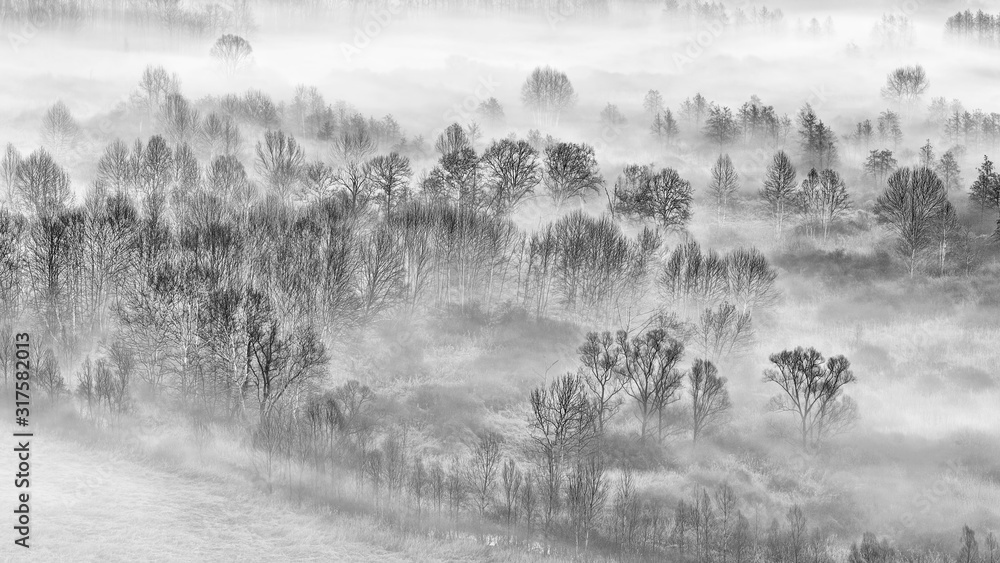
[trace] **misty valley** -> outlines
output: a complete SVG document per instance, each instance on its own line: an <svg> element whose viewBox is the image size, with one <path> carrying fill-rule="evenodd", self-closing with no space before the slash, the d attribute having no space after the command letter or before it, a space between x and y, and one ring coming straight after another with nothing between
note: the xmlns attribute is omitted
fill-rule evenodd
<svg viewBox="0 0 1000 563"><path fill-rule="evenodd" d="M1000 563L1000 169L1000 7L976 0L820 1L582 0L0 0L0 369L8 485L3 555L17 561L658 561L710 563Z"/></svg>

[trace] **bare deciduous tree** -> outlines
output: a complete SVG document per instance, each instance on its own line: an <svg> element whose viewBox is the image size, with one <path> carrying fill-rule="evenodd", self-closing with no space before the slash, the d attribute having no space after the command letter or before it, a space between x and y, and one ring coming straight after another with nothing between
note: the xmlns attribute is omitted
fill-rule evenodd
<svg viewBox="0 0 1000 563"><path fill-rule="evenodd" d="M725 223L727 210L731 207L731 199L739 188L739 175L736 171L729 154L719 156L711 171L712 179L708 187L716 206L718 221L720 225Z"/></svg>
<svg viewBox="0 0 1000 563"><path fill-rule="evenodd" d="M845 386L856 381L849 362L844 356L834 356L825 361L823 355L813 348L788 350L769 356L775 367L764 371L764 381L776 383L783 391L770 401L771 410L792 412L796 414L799 420L802 448L816 447L826 438L843 430L853 423L857 417L857 407L853 400L843 394Z"/></svg>
<svg viewBox="0 0 1000 563"><path fill-rule="evenodd" d="M585 144L580 144L560 142L546 147L544 151L544 169L543 174L544 182L549 194L557 205L561 205L573 197L584 199L589 192L598 193L605 183L595 157L593 148Z"/></svg>
<svg viewBox="0 0 1000 563"><path fill-rule="evenodd" d="M823 231L823 239L828 238L830 225L839 217L851 208L851 200L844 182L839 173L830 169L825 169L819 172L813 169L802 183L801 190L798 195L802 212L813 222L819 224Z"/></svg>
<svg viewBox="0 0 1000 563"><path fill-rule="evenodd" d="M363 209L373 197L373 184L369 168L356 162L350 162L342 169L338 173L336 177L336 184L346 193L349 204L352 209Z"/></svg>
<svg viewBox="0 0 1000 563"><path fill-rule="evenodd" d="M220 61L227 73L232 74L247 62L252 55L253 50L249 42L237 35L231 34L225 34L218 38L211 49L210 54Z"/></svg>
<svg viewBox="0 0 1000 563"><path fill-rule="evenodd" d="M643 108L647 113L650 118L651 118L663 111L664 107L663 97L658 90L649 90L643 100Z"/></svg>
<svg viewBox="0 0 1000 563"><path fill-rule="evenodd" d="M378 195L378 200L386 217L390 216L396 208L406 201L412 172L408 158L393 152L386 156L377 156L366 163L367 175Z"/></svg>
<svg viewBox="0 0 1000 563"><path fill-rule="evenodd" d="M742 312L729 302L723 302L714 308L710 307L703 310L699 317L696 329L696 339L703 355L709 360L716 360L732 352L749 341L752 337L751 316L749 312Z"/></svg>
<svg viewBox="0 0 1000 563"><path fill-rule="evenodd" d="M472 448L469 472L469 479L475 496L476 506L481 519L485 519L487 509L494 500L497 481L497 474L501 464L503 440L502 436L495 432L487 432L480 436L478 441Z"/></svg>
<svg viewBox="0 0 1000 563"><path fill-rule="evenodd" d="M578 553L582 545L584 551L588 551L591 532L600 518L608 497L608 487L603 460L599 457L593 457L586 462L580 461L567 480L566 493L569 514L575 538Z"/></svg>
<svg viewBox="0 0 1000 563"><path fill-rule="evenodd" d="M333 151L335 159L345 166L362 161L375 152L378 147L378 144L366 127L349 126L336 135L333 142Z"/></svg>
<svg viewBox="0 0 1000 563"><path fill-rule="evenodd" d="M60 154L74 147L81 137L81 129L64 102L58 101L46 112L42 126L42 141L53 153Z"/></svg>
<svg viewBox="0 0 1000 563"><path fill-rule="evenodd" d="M458 123L453 123L446 128L439 136L435 143L435 149L444 157L467 148L472 148L472 144L465 131Z"/></svg>
<svg viewBox="0 0 1000 563"><path fill-rule="evenodd" d="M303 167L305 159L303 150L293 137L280 131L265 131L263 142L259 141L256 146L256 163L257 171L276 196L285 201L292 199L302 177Z"/></svg>
<svg viewBox="0 0 1000 563"><path fill-rule="evenodd" d="M910 276L914 275L920 255L935 239L934 225L947 203L947 196L940 178L930 169L923 168L917 169L904 168L898 170L889 177L885 191L876 199L875 212L879 219L889 225L897 238L897 249L907 262Z"/></svg>
<svg viewBox="0 0 1000 563"><path fill-rule="evenodd" d="M524 475L514 460L508 457L503 464L501 471L501 481L503 497L503 513L508 531L517 523L520 504L521 487L524 480Z"/></svg>
<svg viewBox="0 0 1000 563"><path fill-rule="evenodd" d="M542 493L543 523L547 532L558 513L565 468L569 460L585 455L594 436L594 417L589 398L582 380L573 374L566 374L551 383L548 388L540 387L533 390L530 395L532 440L537 448L541 458L545 481Z"/></svg>
<svg viewBox="0 0 1000 563"><path fill-rule="evenodd" d="M39 216L50 215L54 214L68 205L72 198L72 194L69 175L61 166L57 164L49 153L43 149L38 149L22 161L17 169L14 191L17 201L24 208L30 210Z"/></svg>
<svg viewBox="0 0 1000 563"><path fill-rule="evenodd" d="M487 148L481 159L486 175L485 183L489 202L487 207L497 215L508 215L526 198L531 194L541 181L541 172L536 151L527 141L503 139L494 142Z"/></svg>
<svg viewBox="0 0 1000 563"><path fill-rule="evenodd" d="M168 94L177 93L180 88L179 80L176 75L170 76L162 66L150 66L145 67L139 83L139 92L140 102L145 108L148 115L153 115L161 106Z"/></svg>
<svg viewBox="0 0 1000 563"><path fill-rule="evenodd" d="M897 68L887 75L886 83L881 92L884 98L900 104L911 104L917 101L929 86L929 81L922 66L916 65Z"/></svg>
<svg viewBox="0 0 1000 563"><path fill-rule="evenodd" d="M777 273L763 254L755 247L737 249L729 253L726 258L726 267L728 279L728 293L730 297L742 313L752 313L754 309L772 305L778 297L778 293L774 286L777 278Z"/></svg>
<svg viewBox="0 0 1000 563"><path fill-rule="evenodd" d="M778 151L767 168L763 185L760 195L766 204L767 210L774 220L776 233L780 236L785 218L790 210L796 187L796 171L785 151Z"/></svg>
<svg viewBox="0 0 1000 563"><path fill-rule="evenodd" d="M4 192L0 198L0 202L7 204L11 204L15 201L15 196L14 192L17 178L17 170L23 160L22 155L13 144L7 143L2 160L0 160L0 180L3 184Z"/></svg>
<svg viewBox="0 0 1000 563"><path fill-rule="evenodd" d="M892 151L886 149L882 150L874 150L870 152L864 165L865 173L873 177L877 187L882 185L883 181L887 178L889 174L895 170L897 166L897 162L893 155Z"/></svg>
<svg viewBox="0 0 1000 563"><path fill-rule="evenodd" d="M211 159L217 156L235 156L239 154L242 147L243 139L238 126L230 116L210 113L203 122L199 137L200 145L208 154Z"/></svg>
<svg viewBox="0 0 1000 563"><path fill-rule="evenodd" d="M626 382L624 392L634 399L640 424L640 440L644 442L650 433L650 424L655 416L657 420L657 433L659 440L663 437L665 408L679 399L678 392L682 382L683 374L676 368L684 352L683 344L672 338L663 329L654 329L630 339L626 331L618 331L617 341L622 351L623 359L619 372Z"/></svg>
<svg viewBox="0 0 1000 563"><path fill-rule="evenodd" d="M606 331L602 333L589 332L584 343L578 350L581 359L584 381L594 398L595 403L597 430L603 434L606 421L618 410L620 401L615 398L622 390L626 380L620 377L619 371L623 358L623 352L618 342L610 332Z"/></svg>
<svg viewBox="0 0 1000 563"><path fill-rule="evenodd" d="M192 142L198 133L200 114L181 93L171 93L166 95L160 110L160 122L167 137L174 143L179 144Z"/></svg>
<svg viewBox="0 0 1000 563"><path fill-rule="evenodd" d="M731 406L728 392L726 388L726 379L719 377L717 367L709 361L697 358L688 374L688 380L692 402L692 424L693 440L696 444L699 437L714 425Z"/></svg>
<svg viewBox="0 0 1000 563"><path fill-rule="evenodd" d="M536 122L558 125L561 114L572 107L576 103L577 96L566 74L547 66L534 69L522 86L521 95L522 101L527 108L533 112Z"/></svg>
<svg viewBox="0 0 1000 563"><path fill-rule="evenodd" d="M669 168L655 170L651 165L627 165L614 185L612 211L641 219L652 219L664 228L670 230L682 229L687 225L691 215L692 189L690 183L680 177L676 170Z"/></svg>

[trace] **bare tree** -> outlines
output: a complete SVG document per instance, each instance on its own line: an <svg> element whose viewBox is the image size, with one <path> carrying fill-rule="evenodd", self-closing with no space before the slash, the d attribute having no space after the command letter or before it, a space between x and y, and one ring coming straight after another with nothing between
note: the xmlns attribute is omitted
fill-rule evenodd
<svg viewBox="0 0 1000 563"><path fill-rule="evenodd" d="M508 531L517 522L520 505L520 492L524 477L522 472L514 460L508 457L504 463L501 470L501 481L503 497L503 513Z"/></svg>
<svg viewBox="0 0 1000 563"><path fill-rule="evenodd" d="M774 219L776 233L780 236L784 220L790 210L796 187L796 171L785 151L778 151L767 168L763 185L760 195L766 204L768 211Z"/></svg>
<svg viewBox="0 0 1000 563"><path fill-rule="evenodd" d="M729 302L723 302L714 308L710 307L703 310L698 320L695 335L703 356L710 360L716 360L732 352L749 341L752 337L752 325L750 312L742 312Z"/></svg>
<svg viewBox="0 0 1000 563"><path fill-rule="evenodd" d="M739 175L736 171L729 154L719 156L711 171L712 179L709 185L709 190L713 198L717 211L717 217L720 225L725 223L727 211L731 205L731 199L739 188Z"/></svg>
<svg viewBox="0 0 1000 563"><path fill-rule="evenodd" d="M893 155L892 151L885 149L883 150L874 150L870 152L864 165L865 173L873 177L877 187L882 185L883 181L897 168L897 162Z"/></svg>
<svg viewBox="0 0 1000 563"><path fill-rule="evenodd" d="M824 439L843 430L853 423L857 417L857 407L853 400L843 394L844 387L856 380L848 360L843 356L832 357L825 361L821 353L814 349L799 347L793 350L787 350L770 356L770 361L775 367L764 371L764 381L776 383L783 391L770 401L771 410L793 412L799 417L802 448L817 447Z"/></svg>
<svg viewBox="0 0 1000 563"><path fill-rule="evenodd" d="M386 156L377 156L366 163L367 175L378 194L378 199L386 217L390 216L395 208L399 207L406 199L412 172L408 158L393 152Z"/></svg>
<svg viewBox="0 0 1000 563"><path fill-rule="evenodd" d="M42 352L32 375L33 382L37 383L38 387L42 390L49 401L56 401L66 390L65 380L61 373L61 368L53 350L50 348L45 348Z"/></svg>
<svg viewBox="0 0 1000 563"><path fill-rule="evenodd" d="M256 188L247 175L246 171L242 164L235 156L229 155L215 157L205 172L205 186L209 193L214 194L235 203L241 208L253 200Z"/></svg>
<svg viewBox="0 0 1000 563"><path fill-rule="evenodd" d="M731 406L728 392L726 388L726 379L719 377L717 367L709 361L697 358L688 374L688 379L692 403L692 422L693 440L696 444L699 437L722 417Z"/></svg>
<svg viewBox="0 0 1000 563"><path fill-rule="evenodd" d="M333 143L333 152L336 160L346 166L362 161L375 152L379 145L367 127L359 127L353 125L345 128L335 136Z"/></svg>
<svg viewBox="0 0 1000 563"><path fill-rule="evenodd" d="M112 193L130 194L130 189L135 189L136 178L135 172L128 145L119 139L117 139L107 146L97 165L97 179Z"/></svg>
<svg viewBox="0 0 1000 563"><path fill-rule="evenodd" d="M308 197L315 199L322 199L330 196L337 185L337 173L333 168L322 162L318 161L304 165L302 177L303 190Z"/></svg>
<svg viewBox="0 0 1000 563"><path fill-rule="evenodd" d="M382 225L362 241L359 256L359 271L357 275L357 294L360 300L361 316L364 322L370 321L397 302L403 296L403 258L395 236L388 226Z"/></svg>
<svg viewBox="0 0 1000 563"><path fill-rule="evenodd" d="M260 416L263 420L285 396L292 394L297 387L318 376L328 359L325 348L315 331L310 327L286 329L272 312L261 315L250 315L248 347L250 382L256 392Z"/></svg>
<svg viewBox="0 0 1000 563"><path fill-rule="evenodd" d="M667 335L663 329L654 329L630 339L626 331L618 331L617 341L622 351L623 359L619 372L626 382L624 392L635 400L640 424L640 440L644 442L650 433L650 422L657 416L658 436L662 440L664 425L663 415L666 407L679 399L678 392L682 382L683 374L676 368L684 352L683 344Z"/></svg>
<svg viewBox="0 0 1000 563"><path fill-rule="evenodd" d="M0 202L13 203L15 198L14 192L17 178L17 171L23 160L22 155L13 144L7 143L4 154L0 163L0 181L2 181L4 190L3 197L0 197Z"/></svg>
<svg viewBox="0 0 1000 563"><path fill-rule="evenodd" d="M848 558L848 563L887 563L894 560L896 556L895 549L890 545L888 539L883 539L881 543L877 539L876 535L870 532L864 532L860 546L856 543L852 544Z"/></svg>
<svg viewBox="0 0 1000 563"><path fill-rule="evenodd" d="M80 127L64 102L58 101L47 111L43 120L42 131L42 141L52 151L57 154L61 154L65 151L74 147L79 140L81 135Z"/></svg>
<svg viewBox="0 0 1000 563"><path fill-rule="evenodd" d="M487 432L480 436L478 441L472 448L469 472L469 477L475 497L476 505L481 519L485 519L487 509L494 500L498 474L501 464L503 437L495 432Z"/></svg>
<svg viewBox="0 0 1000 563"><path fill-rule="evenodd" d="M534 69L522 86L521 97L525 106L533 112L536 122L558 125L561 114L572 107L576 103L577 96L566 74L547 66Z"/></svg>
<svg viewBox="0 0 1000 563"><path fill-rule="evenodd" d="M726 269L728 281L728 294L741 313L752 313L754 309L767 307L773 304L778 298L778 293L774 286L777 278L777 273L763 254L755 247L737 249L729 253L726 258Z"/></svg>
<svg viewBox="0 0 1000 563"><path fill-rule="evenodd" d="M171 93L166 95L160 110L160 122L167 137L174 143L179 144L192 142L199 131L199 112L179 93Z"/></svg>
<svg viewBox="0 0 1000 563"><path fill-rule="evenodd" d="M898 252L908 261L910 277L914 274L920 255L934 240L934 225L940 215L944 211L947 199L943 184L938 176L929 169L923 168L914 170L907 168L899 169L889 177L885 191L876 200L875 213L896 235Z"/></svg>
<svg viewBox="0 0 1000 563"><path fill-rule="evenodd" d="M207 116L202 125L199 138L200 144L212 159L217 156L234 156L239 154L242 148L243 139L238 126L230 116L212 113Z"/></svg>
<svg viewBox="0 0 1000 563"><path fill-rule="evenodd" d="M929 85L925 70L919 65L896 68L887 75L886 84L881 91L883 98L905 105L914 104L927 89Z"/></svg>
<svg viewBox="0 0 1000 563"><path fill-rule="evenodd" d="M666 229L680 229L686 226L690 218L690 207L692 200L692 189L690 183L680 177L676 170L669 168L655 170L651 165L627 165L615 184L613 197L612 210L636 218L653 220Z"/></svg>
<svg viewBox="0 0 1000 563"><path fill-rule="evenodd" d="M651 119L663 111L664 107L663 97L658 90L649 90L643 100L643 108Z"/></svg>
<svg viewBox="0 0 1000 563"><path fill-rule="evenodd" d="M435 148L443 157L468 148L472 148L472 142L468 137L465 130L457 123L453 123L446 128L439 136L435 143Z"/></svg>
<svg viewBox="0 0 1000 563"><path fill-rule="evenodd" d="M594 398L598 432L603 433L606 421L617 411L620 401L615 398L622 390L626 382L620 376L619 372L623 358L623 352L619 343L610 332L606 331L602 333L592 332L587 333L585 341L578 349L582 365L581 370L584 377L584 381Z"/></svg>
<svg viewBox="0 0 1000 563"><path fill-rule="evenodd" d="M600 114L600 123L604 131L619 131L627 124L627 119L616 104L608 103Z"/></svg>
<svg viewBox="0 0 1000 563"><path fill-rule="evenodd" d="M139 83L139 96L142 104L145 108L148 115L153 115L161 106L168 94L177 93L180 88L179 80L176 75L170 76L162 66L150 66L145 67Z"/></svg>
<svg viewBox="0 0 1000 563"><path fill-rule="evenodd" d="M226 34L219 37L214 44L210 52L211 56L219 60L228 74L233 74L242 66L247 62L252 55L253 50L249 42L237 35L231 34Z"/></svg>
<svg viewBox="0 0 1000 563"><path fill-rule="evenodd" d="M554 202L559 206L575 196L583 200L589 192L598 193L605 183L595 157L593 148L585 144L566 143L561 142L546 147L544 151L544 167L543 176L545 185Z"/></svg>
<svg viewBox="0 0 1000 563"><path fill-rule="evenodd" d="M477 109L477 113L487 124L496 126L503 123L505 119L503 107L495 97L492 97L480 103Z"/></svg>
<svg viewBox="0 0 1000 563"><path fill-rule="evenodd" d="M482 189L481 174L483 167L481 161L472 148L466 147L444 155L439 160L439 165L435 167L424 181L422 187L424 193L431 201L457 203L461 209L472 210L479 210L489 203Z"/></svg>
<svg viewBox="0 0 1000 563"><path fill-rule="evenodd" d="M810 219L821 226L824 239L828 238L829 228L832 223L850 209L852 204L844 182L839 173L829 168L817 173L814 168L802 183L801 190L798 195L802 212Z"/></svg>
<svg viewBox="0 0 1000 563"><path fill-rule="evenodd" d="M563 471L568 461L586 453L594 436L594 417L584 384L579 377L572 374L566 374L551 383L548 388L538 387L530 393L532 439L541 457L545 478L545 488L542 492L543 524L548 532L558 512L563 479Z"/></svg>
<svg viewBox="0 0 1000 563"><path fill-rule="evenodd" d="M974 531L966 525L962 528L961 547L957 559L957 563L975 563L980 560L980 556L978 543L975 537Z"/></svg>
<svg viewBox="0 0 1000 563"><path fill-rule="evenodd" d="M38 149L21 162L17 169L14 191L17 200L24 208L32 211L39 216L50 215L54 214L68 205L72 198L69 174L53 160L52 156L43 149Z"/></svg>
<svg viewBox="0 0 1000 563"><path fill-rule="evenodd" d="M946 268L946 264L951 245L958 234L960 227L957 214L954 208L950 202L946 202L943 207L942 211L937 216L934 227L938 247L939 263L939 275L944 275Z"/></svg>
<svg viewBox="0 0 1000 563"><path fill-rule="evenodd" d="M336 184L346 193L348 201L352 209L362 209L366 207L369 202L373 197L373 184L371 176L371 172L369 168L356 162L350 162L342 169L338 173L336 177Z"/></svg>
<svg viewBox="0 0 1000 563"><path fill-rule="evenodd" d="M942 155L939 161L935 166L934 169L941 178L947 191L951 192L959 189L962 184L961 170L953 151L949 150Z"/></svg>
<svg viewBox="0 0 1000 563"><path fill-rule="evenodd" d="M257 159L256 164L257 170L273 193L283 200L287 201L293 198L301 180L305 158L303 149L291 135L287 135L280 131L266 131L263 142L258 141L256 148Z"/></svg>
<svg viewBox="0 0 1000 563"><path fill-rule="evenodd" d="M970 187L970 198L972 202L978 205L981 211L988 209L1000 212L1000 174L995 169L994 163L990 159L984 155L983 162L977 170L977 177Z"/></svg>
<svg viewBox="0 0 1000 563"><path fill-rule="evenodd" d="M487 188L489 201L488 208L498 215L506 215L512 212L518 204L531 194L541 181L541 172L536 151L527 141L503 139L494 142L487 148L482 157L482 161L486 174L485 184Z"/></svg>
<svg viewBox="0 0 1000 563"><path fill-rule="evenodd" d="M575 537L577 553L579 553L582 541L584 552L588 551L591 532L600 518L608 497L608 487L603 460L599 457L594 457L585 462L580 461L567 480L566 493L569 514Z"/></svg>

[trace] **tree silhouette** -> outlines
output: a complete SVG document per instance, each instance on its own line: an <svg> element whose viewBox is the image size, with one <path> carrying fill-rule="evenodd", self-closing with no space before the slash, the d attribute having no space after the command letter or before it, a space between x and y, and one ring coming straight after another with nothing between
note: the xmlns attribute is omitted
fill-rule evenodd
<svg viewBox="0 0 1000 563"><path fill-rule="evenodd" d="M211 56L219 60L228 74L233 74L248 61L248 59L252 56L253 50L249 42L237 35L231 34L226 34L219 37L214 44L210 52Z"/></svg>
<svg viewBox="0 0 1000 563"><path fill-rule="evenodd" d="M849 361L843 356L830 357L827 361L816 349L799 347L793 350L787 350L770 356L770 361L775 367L764 371L764 381L777 384L783 392L770 401L771 410L793 412L799 419L802 448L817 447L825 439L847 428L857 417L857 409L853 400L843 395L843 388L855 380Z"/></svg>
<svg viewBox="0 0 1000 563"><path fill-rule="evenodd" d="M688 381L692 402L692 421L693 441L696 443L701 435L714 424L718 422L719 418L731 407L725 379L718 376L718 371L714 364L704 359L696 359L688 375Z"/></svg>
<svg viewBox="0 0 1000 563"><path fill-rule="evenodd" d="M899 169L889 177L885 191L876 200L875 213L896 235L898 252L907 260L910 277L914 274L920 255L934 240L934 223L944 211L947 203L947 196L940 178L930 169L922 168L914 170L907 168Z"/></svg>
<svg viewBox="0 0 1000 563"><path fill-rule="evenodd" d="M709 184L709 190L717 211L717 218L720 225L725 223L726 213L731 205L731 200L739 188L739 176L728 153L719 156L711 170L712 179Z"/></svg>
<svg viewBox="0 0 1000 563"><path fill-rule="evenodd" d="M548 192L558 206L573 198L585 198L589 192L598 193L605 183L595 157L593 148L587 145L561 142L546 147L544 151L543 178Z"/></svg>
<svg viewBox="0 0 1000 563"><path fill-rule="evenodd" d="M566 74L547 66L534 69L522 86L521 95L522 102L533 114L537 122L548 124L558 125L562 113L571 108L575 104L577 96Z"/></svg>
<svg viewBox="0 0 1000 563"><path fill-rule="evenodd" d="M766 204L768 212L774 219L776 233L780 236L785 218L789 212L793 199L796 186L796 171L785 151L778 151L766 171L762 189L759 194Z"/></svg>

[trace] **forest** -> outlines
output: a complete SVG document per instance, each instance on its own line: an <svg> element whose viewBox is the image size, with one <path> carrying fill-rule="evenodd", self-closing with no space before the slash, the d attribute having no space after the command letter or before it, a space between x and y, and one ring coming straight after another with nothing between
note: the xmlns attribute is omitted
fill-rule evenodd
<svg viewBox="0 0 1000 563"><path fill-rule="evenodd" d="M1000 97L993 93L1000 18L961 2L918 2L882 12L862 3L757 5L675 0L380 1L236 0L229 2L70 0L0 0L0 23L8 41L0 98L0 357L5 419L12 419L16 333L32 335L32 414L43 435L101 460L123 457L195 482L234 484L255 503L279 503L339 530L354 518L375 532L346 532L413 560L774 562L779 563L1000 563L1000 380L996 342L1000 304ZM615 38L610 51L575 44L602 29Z"/></svg>

